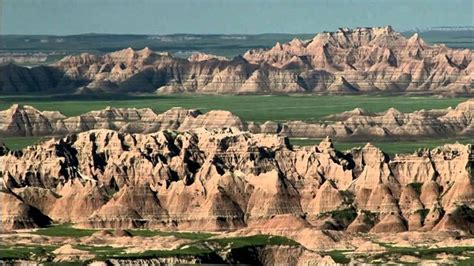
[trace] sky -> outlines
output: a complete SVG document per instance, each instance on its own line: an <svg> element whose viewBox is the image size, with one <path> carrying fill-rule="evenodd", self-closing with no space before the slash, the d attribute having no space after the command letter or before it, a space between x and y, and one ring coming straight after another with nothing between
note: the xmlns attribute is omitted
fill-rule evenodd
<svg viewBox="0 0 474 266"><path fill-rule="evenodd" d="M0 34L36 34L69 35L87 33L167 34L178 33L209 34L247 34L270 33L314 33L324 31L333 31L340 27L375 26L391 25L397 31L424 29L440 26L473 26L474 0L299 0L123 0L0 0L1 15Z"/></svg>

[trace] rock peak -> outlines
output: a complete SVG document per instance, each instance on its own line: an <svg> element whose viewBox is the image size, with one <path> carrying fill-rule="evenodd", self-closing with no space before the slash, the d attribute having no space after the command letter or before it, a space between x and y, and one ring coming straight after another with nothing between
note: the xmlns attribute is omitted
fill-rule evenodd
<svg viewBox="0 0 474 266"><path fill-rule="evenodd" d="M13 105L8 109L15 110L22 108L23 107L18 104L16 102L15 104L11 104Z"/></svg>
<svg viewBox="0 0 474 266"><path fill-rule="evenodd" d="M266 227L271 230L287 229L295 219L303 221L305 229L314 228L325 221L317 216L347 206L360 214L364 209L373 212L383 218L372 221L370 226L352 232L385 232L417 230L421 227L406 226L411 214L427 205L414 206L405 202L418 201L418 197L406 198L405 187L414 182L426 183L420 188L422 196L430 183L436 186L450 184L450 189L445 193L436 194L436 199L428 205L438 204L441 209L448 210L460 203L472 202L472 185L469 171L471 147L458 144L448 145L432 151L431 156L421 158L417 155L398 156L392 161L381 151L368 144L362 149L356 149L343 153L334 152L330 138L323 139L318 149L289 149L283 137L273 134L253 134L230 127L223 129L172 132L167 130L148 134L133 134L107 130L97 130L71 135L61 140L52 140L32 146L15 155L8 151L0 157L0 171L5 174L3 185L7 188L0 191L3 215L0 219L2 228L18 229L48 225L52 221L77 221L80 227L135 228L139 221L141 229L161 225L165 228L173 226L179 230L222 231L232 229L256 229L246 223L245 217L251 217L262 226L270 219L283 219ZM459 220L460 227L455 223L453 229L470 232L469 217L451 217L442 213L433 225L443 226L447 219ZM347 225L339 230L349 230L350 226L366 226L370 222L347 221L339 220ZM42 225L35 218L40 216L48 217L47 224ZM38 207L38 211L30 212L26 209L30 204ZM347 191L355 204L346 201ZM219 219L225 215L232 216L231 220ZM110 197L111 190L118 192ZM393 191L402 191L398 195Z"/></svg>
<svg viewBox="0 0 474 266"><path fill-rule="evenodd" d="M322 140L321 141L319 145L318 144L318 149L321 151L325 152L329 151L334 150L334 147L332 139L328 136Z"/></svg>
<svg viewBox="0 0 474 266"><path fill-rule="evenodd" d="M229 59L223 56L219 56L217 55L200 52L196 52L198 53L194 53L187 58L188 61L193 62L201 62L205 61L212 60L229 61Z"/></svg>
<svg viewBox="0 0 474 266"><path fill-rule="evenodd" d="M402 114L404 114L395 108L392 107L388 109L385 113L385 115L395 115L397 116Z"/></svg>
<svg viewBox="0 0 474 266"><path fill-rule="evenodd" d="M295 46L300 46L304 45L304 43L301 39L297 38L293 38L289 43L290 45Z"/></svg>
<svg viewBox="0 0 474 266"><path fill-rule="evenodd" d="M410 47L425 48L427 45L425 41L420 37L418 33L414 33L407 41L407 46Z"/></svg>

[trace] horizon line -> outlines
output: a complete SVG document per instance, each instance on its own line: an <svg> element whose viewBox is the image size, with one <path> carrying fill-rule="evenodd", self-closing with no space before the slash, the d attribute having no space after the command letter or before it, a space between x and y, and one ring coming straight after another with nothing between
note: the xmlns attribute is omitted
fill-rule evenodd
<svg viewBox="0 0 474 266"><path fill-rule="evenodd" d="M64 37L86 35L125 35L148 36L161 36L184 35L206 35L213 36L211 35L228 36L235 36L239 35L244 36L271 35L269 34L282 35L307 35L330 32L334 32L337 30L330 31L324 30L326 31L308 32L298 32L294 33L286 32L273 32L251 33L187 33L183 32L169 33L121 33L99 32L88 32L69 34L59 34L37 33L33 34L15 33L0 33L0 36L51 36ZM409 32L415 32L420 33L430 31L456 31L461 30L474 31L474 26L470 25L465 25L463 26L435 26L421 29L416 27L411 29L406 29L398 30L394 29L394 31L402 33ZM377 28L390 26L393 30L394 27L390 25L386 25L382 26L365 26L349 27L349 29L366 28ZM344 27L338 27L337 29L346 28Z"/></svg>

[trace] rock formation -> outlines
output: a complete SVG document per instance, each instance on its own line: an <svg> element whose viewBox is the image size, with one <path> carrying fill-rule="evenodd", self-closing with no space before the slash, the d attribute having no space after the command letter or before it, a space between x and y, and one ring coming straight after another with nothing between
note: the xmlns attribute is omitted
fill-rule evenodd
<svg viewBox="0 0 474 266"><path fill-rule="evenodd" d="M188 61L193 62L197 62L213 60L227 61L230 60L225 57L211 54L210 54L198 52L197 53L193 53L192 55L188 57Z"/></svg>
<svg viewBox="0 0 474 266"><path fill-rule="evenodd" d="M86 261L94 258L94 255L90 252L74 248L71 244L67 244L60 247L53 251L53 253L55 256L54 262L75 261Z"/></svg>
<svg viewBox="0 0 474 266"><path fill-rule="evenodd" d="M20 152L6 152L0 155L0 175L3 181L2 206L2 224L6 228L24 228L44 225L37 221L39 216L58 223L73 222L83 227L106 228L153 228L180 230L231 230L242 229L257 230L295 228L313 228L373 233L414 230L460 231L469 234L474 233L472 219L474 190L472 145L450 144L431 150L421 150L411 155L396 156L393 160L371 144L343 153L335 150L330 139L326 139L316 146L301 148L290 147L286 138L275 135L247 133L234 128L208 130L202 129L180 132L166 130L148 134L132 134L103 129L74 134L61 139L53 139L24 149Z"/></svg>
<svg viewBox="0 0 474 266"><path fill-rule="evenodd" d="M273 48L249 50L242 56L238 56L231 60L207 54L196 54L187 59L175 58L166 53L156 53L147 48L137 51L129 48L99 56L85 53L73 56L67 56L55 64L39 67L27 68L9 64L0 66L0 94L12 94L36 91L69 93L136 92L150 92L171 93L182 92L215 93L363 93L375 92L474 95L473 76L472 51L468 49L461 50L448 48L444 45L428 45L416 34L408 39L388 27L372 28L340 29L336 32L318 34L311 40L304 41L296 39L284 44L277 43Z"/></svg>
<svg viewBox="0 0 474 266"><path fill-rule="evenodd" d="M256 123L251 121L243 121L238 117L227 111L217 110L202 113L198 110L191 110L180 108L173 108L161 114L157 114L150 109L120 108L108 107L102 110L92 111L75 117L67 117L58 112L50 111L40 111L30 106L24 106L14 105L8 109L0 112L0 136L61 136L68 134L77 133L93 129L111 129L126 133L150 133L168 129L180 131L185 131L203 127L210 129L226 127L234 127L254 133L272 133L291 137L312 138L336 137L340 139L395 138L444 137L467 137L474 136L474 100L467 100L454 108L416 111L412 113L403 113L393 108L381 113L370 113L360 108L323 118L322 122L310 122L297 121Z"/></svg>
<svg viewBox="0 0 474 266"><path fill-rule="evenodd" d="M0 220L3 229L16 229L26 228L45 227L51 223L51 219L45 215L36 208L32 206L27 204L15 195L2 190L0 192L1 212L1 216Z"/></svg>

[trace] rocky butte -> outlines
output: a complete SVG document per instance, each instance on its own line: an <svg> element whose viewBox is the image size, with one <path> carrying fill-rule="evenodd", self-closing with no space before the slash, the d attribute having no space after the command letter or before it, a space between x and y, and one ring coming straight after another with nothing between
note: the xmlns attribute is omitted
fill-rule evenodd
<svg viewBox="0 0 474 266"><path fill-rule="evenodd" d="M388 26L379 28L360 28L352 29L342 28L335 32L320 33L310 40L296 40L283 44L278 43L270 49L253 49L231 60L213 55L200 54L194 55L187 59L174 58L170 54L154 52L147 48L136 51L130 48L98 56L86 53L66 57L54 64L30 68L9 64L0 66L0 94L10 94L30 92L91 93L113 92L118 93L144 92L173 93L184 92L228 94L255 93L261 94L282 93L333 93L337 94L358 93L409 93L428 94L473 95L474 66L472 62L472 50L451 49L444 45L429 45L416 34L408 39Z"/></svg>
<svg viewBox="0 0 474 266"><path fill-rule="evenodd" d="M300 148L290 147L286 138L273 135L243 132L235 128L211 130L201 129L179 133L167 130L149 134L131 134L108 130L93 130L47 141L16 152L0 149L0 162L2 215L1 224L4 229L14 229L42 227L52 223L65 223L74 222L77 226L91 228L145 228L169 230L186 230L225 231L246 230L253 233L268 233L285 236L305 243L309 247L318 245L314 240L304 238L305 233L326 230L354 232L456 231L466 235L474 234L474 224L472 218L474 191L472 145L450 144L431 150L420 150L410 155L397 155L392 159L371 144L345 152L335 151L329 138L315 146Z"/></svg>
<svg viewBox="0 0 474 266"><path fill-rule="evenodd" d="M256 123L251 121L244 121L230 112L221 110L214 110L204 113L193 109L173 108L161 114L157 114L149 108L140 109L132 108L118 108L108 107L102 110L93 111L77 116L67 117L59 112L51 111L40 111L30 106L13 105L8 109L0 112L0 136L61 136L67 134L77 133L93 129L111 129L126 133L150 133L162 130L170 130L185 131L204 127L210 129L226 127L234 127L254 133L272 133L292 137L323 138L327 136L336 137L340 139L396 138L437 137L465 137L474 136L474 100L467 100L454 108L427 110L421 110L410 113L403 113L393 108L381 113L371 113L359 108L326 117L320 122L311 122L297 121Z"/></svg>

